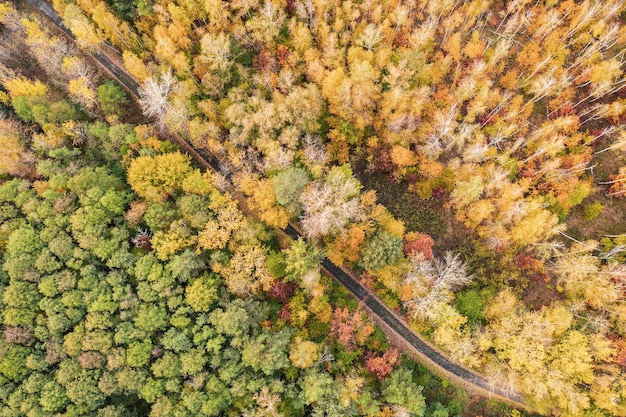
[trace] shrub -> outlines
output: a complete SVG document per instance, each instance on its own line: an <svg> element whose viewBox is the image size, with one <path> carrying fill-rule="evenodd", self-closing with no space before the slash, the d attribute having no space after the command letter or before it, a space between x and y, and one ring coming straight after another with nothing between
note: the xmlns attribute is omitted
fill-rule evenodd
<svg viewBox="0 0 626 417"><path fill-rule="evenodd" d="M591 221L597 219L604 210L605 206L599 202L596 202L589 204L584 207L583 216L586 220Z"/></svg>

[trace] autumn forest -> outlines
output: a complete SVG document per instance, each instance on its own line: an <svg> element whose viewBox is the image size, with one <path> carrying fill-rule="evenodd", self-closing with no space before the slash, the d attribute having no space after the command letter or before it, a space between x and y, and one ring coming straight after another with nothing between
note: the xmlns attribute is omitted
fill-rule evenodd
<svg viewBox="0 0 626 417"><path fill-rule="evenodd" d="M0 417L210 417L410 417L626 416L626 0L0 0Z"/></svg>

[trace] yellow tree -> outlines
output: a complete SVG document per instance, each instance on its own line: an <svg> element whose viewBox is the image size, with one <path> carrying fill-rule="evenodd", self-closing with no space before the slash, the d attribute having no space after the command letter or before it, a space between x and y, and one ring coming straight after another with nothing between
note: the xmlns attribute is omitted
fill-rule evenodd
<svg viewBox="0 0 626 417"><path fill-rule="evenodd" d="M34 174L34 165L35 159L31 152L26 148L20 139L20 127L18 123L9 119L3 118L0 121L0 172L15 176L28 177Z"/></svg>
<svg viewBox="0 0 626 417"><path fill-rule="evenodd" d="M155 202L163 201L181 189L184 181L193 171L190 165L190 157L177 152L153 156L140 156L132 161L127 174L129 183L135 192L140 196L150 201Z"/></svg>
<svg viewBox="0 0 626 417"><path fill-rule="evenodd" d="M123 55L124 65L128 72L140 83L146 81L150 73L147 67L143 61L137 55L130 51L124 49Z"/></svg>
<svg viewBox="0 0 626 417"><path fill-rule="evenodd" d="M304 340L298 336L292 341L290 351L289 357L293 365L299 368L308 368L314 365L319 358L320 352L320 346L316 343L308 340Z"/></svg>
<svg viewBox="0 0 626 417"><path fill-rule="evenodd" d="M259 245L242 245L236 248L232 257L227 264L217 263L213 264L212 269L223 277L225 284L229 291L238 296L243 297L258 295L263 291L269 291L275 278L269 271L266 266L267 254L267 249Z"/></svg>
<svg viewBox="0 0 626 417"><path fill-rule="evenodd" d="M240 176L237 183L240 189L249 197L248 202L250 209L257 211L261 220L271 226L282 228L286 227L290 217L288 211L283 207L278 205L276 199L274 192L274 187L272 179L255 179L251 176Z"/></svg>
<svg viewBox="0 0 626 417"><path fill-rule="evenodd" d="M219 249L225 249L233 234L242 229L245 225L245 218L239 210L235 201L222 197L224 201L216 205L216 191L212 198L212 202L211 209L217 212L217 219L208 220L203 230L198 233L198 245L200 249L212 250Z"/></svg>
<svg viewBox="0 0 626 417"><path fill-rule="evenodd" d="M82 11L79 7L73 4L67 4L62 14L64 23L71 31L80 47L90 50L95 50L102 44L103 40L102 33L97 30L92 22Z"/></svg>

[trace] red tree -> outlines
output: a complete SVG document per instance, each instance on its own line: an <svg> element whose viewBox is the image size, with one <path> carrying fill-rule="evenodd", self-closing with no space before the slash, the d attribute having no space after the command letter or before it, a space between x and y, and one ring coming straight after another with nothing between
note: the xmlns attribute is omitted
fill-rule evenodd
<svg viewBox="0 0 626 417"><path fill-rule="evenodd" d="M377 377L380 382L387 377L395 368L399 364L400 354L396 349L390 348L381 356L376 356L372 353L369 354L365 361L365 365L366 369Z"/></svg>
<svg viewBox="0 0 626 417"><path fill-rule="evenodd" d="M330 335L341 343L349 353L355 349L358 344L363 344L367 338L373 331L373 327L364 320L362 311L358 309L351 314L347 308L336 308L334 312L331 324Z"/></svg>
<svg viewBox="0 0 626 417"><path fill-rule="evenodd" d="M424 260L431 260L433 257L433 253L432 248L434 244L433 239L429 235L425 234L419 234L416 239L406 242L403 248L405 256L408 256L416 253L420 253L424 256Z"/></svg>

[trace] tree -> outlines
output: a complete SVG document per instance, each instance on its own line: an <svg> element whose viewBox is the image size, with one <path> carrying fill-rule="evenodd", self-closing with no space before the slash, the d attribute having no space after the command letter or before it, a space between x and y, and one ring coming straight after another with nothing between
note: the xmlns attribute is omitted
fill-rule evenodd
<svg viewBox="0 0 626 417"><path fill-rule="evenodd" d="M240 230L244 228L246 221L238 207L236 202L225 198L222 204L214 209L217 210L217 219L213 219L206 222L204 229L199 232L198 237L198 246L203 249L212 250L225 248L233 235Z"/></svg>
<svg viewBox="0 0 626 417"><path fill-rule="evenodd" d="M402 256L403 244L401 238L393 235L384 230L379 231L370 239L362 250L360 264L365 268L369 270L376 270L388 265L396 263Z"/></svg>
<svg viewBox="0 0 626 417"><path fill-rule="evenodd" d="M230 36L224 32L220 32L216 35L212 34L206 34L200 39L201 51L199 58L200 62L206 64L211 72L217 72L221 74L226 74L232 64L231 49L231 43Z"/></svg>
<svg viewBox="0 0 626 417"><path fill-rule="evenodd" d="M139 102L145 115L155 119L158 126L162 129L165 127L165 120L167 113L170 108L169 97L176 93L179 89L179 85L171 71L161 72L159 77L150 76L146 78L139 90L140 98Z"/></svg>
<svg viewBox="0 0 626 417"><path fill-rule="evenodd" d="M311 183L301 196L303 212L301 223L306 235L310 237L319 237L340 231L349 220L359 220L362 216L362 209L359 203L358 196L361 186L353 176L348 165L344 165L340 167L333 167L323 181L318 180Z"/></svg>
<svg viewBox="0 0 626 417"><path fill-rule="evenodd" d="M142 342L132 342L128 347L126 354L126 360L129 366L137 368L141 368L147 364L150 358L150 354L152 350L152 344L149 340Z"/></svg>
<svg viewBox="0 0 626 417"><path fill-rule="evenodd" d="M123 114L124 110L123 106L128 103L128 99L123 89L116 83L112 81L108 81L97 87L97 94L101 109L107 115L116 115L120 116Z"/></svg>
<svg viewBox="0 0 626 417"><path fill-rule="evenodd" d="M316 246L300 238L287 249L283 251L285 255L284 263L285 281L301 281L303 276L312 271L319 274L319 264L323 256L322 254Z"/></svg>
<svg viewBox="0 0 626 417"><path fill-rule="evenodd" d="M53 413L61 411L67 403L68 399L65 393L65 389L55 381L50 381L45 384L41 392L39 401L44 411Z"/></svg>
<svg viewBox="0 0 626 417"><path fill-rule="evenodd" d="M298 168L289 168L273 177L272 184L277 203L287 208L293 217L299 217L301 211L300 206L300 197L304 190L309 180L309 176L305 170Z"/></svg>
<svg viewBox="0 0 626 417"><path fill-rule="evenodd" d="M148 78L150 74L149 70L141 59L135 54L131 51L125 49L122 56L124 61L124 65L130 74L139 82L145 82Z"/></svg>
<svg viewBox="0 0 626 417"><path fill-rule="evenodd" d="M267 269L266 263L267 255L267 250L261 246L257 245L240 245L235 251L229 262L225 265L218 263L213 265L214 271L218 273L224 278L225 284L232 293L243 297L253 295L258 295L262 291L269 291L275 278Z"/></svg>
<svg viewBox="0 0 626 417"><path fill-rule="evenodd" d="M413 382L412 371L402 366L395 369L383 382L383 386L382 393L388 403L404 407L410 413L417 416L423 416L425 411L426 406L424 398L422 394L422 387L417 385Z"/></svg>
<svg viewBox="0 0 626 417"><path fill-rule="evenodd" d="M314 365L320 357L320 346L316 343L308 340L304 340L300 337L297 337L292 341L289 356L292 364L299 368L308 368Z"/></svg>
<svg viewBox="0 0 626 417"><path fill-rule="evenodd" d="M257 371L261 371L266 375L271 375L277 370L288 367L290 362L287 353L289 342L291 335L291 329L284 328L277 332L269 332L265 331L255 338L251 339L244 343L241 355L241 360L243 365L248 366Z"/></svg>
<svg viewBox="0 0 626 417"><path fill-rule="evenodd" d="M304 378L300 379L300 384L304 398L306 404L312 404L320 402L327 398L336 398L338 391L338 384L331 376L325 373L321 373L314 368L306 371Z"/></svg>
<svg viewBox="0 0 626 417"><path fill-rule="evenodd" d="M387 377L399 363L400 354L395 348L390 348L381 356L370 355L365 362L365 366L368 371L372 373L381 381Z"/></svg>
<svg viewBox="0 0 626 417"><path fill-rule="evenodd" d="M433 257L432 247L434 243L433 239L429 235L423 234L411 234L410 237L408 233L405 238L406 242L405 243L403 249L405 256L409 257L414 256L419 252L424 258L424 260L431 260Z"/></svg>
<svg viewBox="0 0 626 417"><path fill-rule="evenodd" d="M7 173L12 176L29 177L35 175L33 170L35 159L34 155L24 146L19 133L21 126L12 120L4 118L0 120L0 173Z"/></svg>
<svg viewBox="0 0 626 417"><path fill-rule="evenodd" d="M412 295L405 303L405 307L409 310L409 314L413 317L423 319L435 319L438 313L436 306L449 303L453 300L452 290L467 284L473 278L467 272L467 267L461 260L458 254L447 252L442 259L436 258L426 262L420 255L411 257L412 268L404 278L404 284L409 287Z"/></svg>
<svg viewBox="0 0 626 417"><path fill-rule="evenodd" d="M364 318L364 313L358 309L354 313L350 313L348 309L336 307L333 316L329 333L330 336L336 338L346 350L347 352L351 352L356 349L357 345L363 345L369 335L375 331L372 325L366 322Z"/></svg>
<svg viewBox="0 0 626 417"><path fill-rule="evenodd" d="M213 303L218 299L218 293L219 277L213 274L209 275L204 275L196 279L186 288L185 292L187 301L194 311L201 312L207 312L211 310Z"/></svg>
<svg viewBox="0 0 626 417"><path fill-rule="evenodd" d="M152 202L159 202L165 200L170 196L181 190L183 182L192 172L189 157L178 152L174 152L153 156L141 156L133 160L128 170L128 182L136 193L141 196Z"/></svg>

